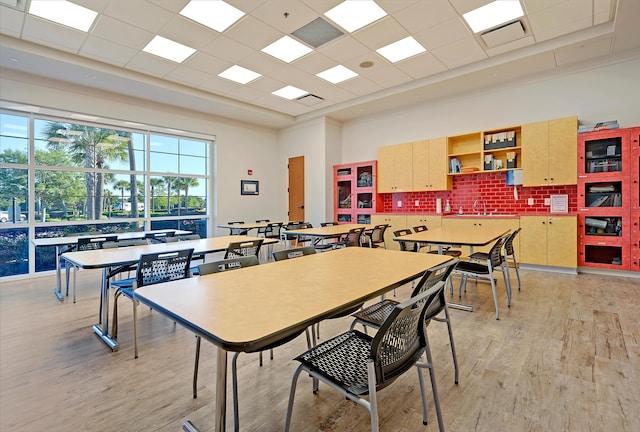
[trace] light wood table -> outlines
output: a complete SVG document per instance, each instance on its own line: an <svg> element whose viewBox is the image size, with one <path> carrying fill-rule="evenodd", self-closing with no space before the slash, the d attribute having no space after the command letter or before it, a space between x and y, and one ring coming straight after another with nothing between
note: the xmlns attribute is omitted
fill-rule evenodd
<svg viewBox="0 0 640 432"><path fill-rule="evenodd" d="M62 237L40 238L33 239L32 242L36 247L55 247L56 273L56 285L53 292L60 301L64 301L64 296L61 287L61 274L60 255L62 247L76 244L80 238L94 238L104 236L111 236L116 235L119 240L145 238L146 234L173 232L175 236L191 234L191 231L171 229L163 229L159 230L142 231L119 233L96 233L95 235L81 236L68 236Z"/></svg>
<svg viewBox="0 0 640 432"><path fill-rule="evenodd" d="M247 230L248 231L254 229L265 228L268 224L272 224L277 223L285 224L288 222L273 221L269 222L257 222L253 223L233 224L218 224L217 227L220 228L224 228L228 229L232 231L243 231Z"/></svg>
<svg viewBox="0 0 640 432"><path fill-rule="evenodd" d="M109 333L109 285L108 270L113 267L134 264L138 262L142 254L166 252L194 248L193 254L197 255L224 251L230 242L259 240L255 237L234 235L183 241L179 242L153 244L118 248L69 252L62 255L63 259L79 268L90 269L102 269L103 273L101 287L101 300L98 324L93 326L94 332L114 351L118 351L118 343ZM276 239L260 239L264 240L263 244L276 243Z"/></svg>
<svg viewBox="0 0 640 432"><path fill-rule="evenodd" d="M461 245L470 247L470 253L473 253L474 246L485 246L493 242L510 231L510 228L480 227L470 227L466 229L445 227L440 227L406 235L399 237L394 237L394 240L400 242L410 242L424 245L431 244L437 245L439 254L442 254L442 247L446 245ZM473 306L454 303L448 303L448 307L472 312Z"/></svg>
<svg viewBox="0 0 640 432"><path fill-rule="evenodd" d="M227 371L227 351L252 351L257 350L320 321L347 307L356 305L380 295L420 276L427 270L453 258L445 255L425 254L410 254L382 249L351 247L337 250L331 253L317 254L245 268L240 271L226 272L138 288L133 297L217 346L215 432L225 431ZM188 421L184 428L196 430Z"/></svg>
<svg viewBox="0 0 640 432"><path fill-rule="evenodd" d="M283 229L281 234L286 235L300 237L314 237L314 245L323 240L324 239L336 237L348 233L350 229L357 228L372 229L375 225L367 224L340 224L331 226L312 228L290 229Z"/></svg>

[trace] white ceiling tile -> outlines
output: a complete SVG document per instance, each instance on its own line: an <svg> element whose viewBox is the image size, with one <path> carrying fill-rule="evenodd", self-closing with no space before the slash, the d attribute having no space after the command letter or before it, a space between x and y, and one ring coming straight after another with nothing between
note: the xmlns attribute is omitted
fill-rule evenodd
<svg viewBox="0 0 640 432"><path fill-rule="evenodd" d="M398 22L389 16L388 16L376 22L352 34L353 38L372 50L376 50L380 48L405 38L410 35Z"/></svg>
<svg viewBox="0 0 640 432"><path fill-rule="evenodd" d="M135 26L112 18L104 15L99 15L91 34L103 39L107 39L117 44L140 50L153 38L154 34Z"/></svg>
<svg viewBox="0 0 640 432"><path fill-rule="evenodd" d="M22 36L23 39L35 42L47 46L60 49L66 51L77 53L87 37L87 33L54 23L31 15L26 15Z"/></svg>
<svg viewBox="0 0 640 432"><path fill-rule="evenodd" d="M245 45L235 41L223 35L221 35L204 48L201 50L204 52L214 56L228 61L231 63L236 63L242 59L247 57L256 51Z"/></svg>
<svg viewBox="0 0 640 432"><path fill-rule="evenodd" d="M470 30L463 24L461 19L457 16L454 17L439 24L437 24L415 34L415 38L428 50L432 50L469 37L471 34Z"/></svg>
<svg viewBox="0 0 640 432"><path fill-rule="evenodd" d="M359 76L340 84L350 92L360 96L369 94L374 93L383 89L384 87L362 76Z"/></svg>
<svg viewBox="0 0 640 432"><path fill-rule="evenodd" d="M489 56L495 56L507 52L522 48L531 45L535 44L535 38L531 35L512 42L508 43L495 47L491 48L487 48L486 51Z"/></svg>
<svg viewBox="0 0 640 432"><path fill-rule="evenodd" d="M264 3L266 3L271 0L225 0L226 2L247 14L249 14L259 7Z"/></svg>
<svg viewBox="0 0 640 432"><path fill-rule="evenodd" d="M119 66L125 66L138 52L138 51L95 36L90 36L83 45L79 53L80 55L95 59Z"/></svg>
<svg viewBox="0 0 640 432"><path fill-rule="evenodd" d="M107 6L104 10L104 14L113 18L133 25L156 34L160 31L173 15L170 11L144 1L116 0L109 0Z"/></svg>
<svg viewBox="0 0 640 432"><path fill-rule="evenodd" d="M297 0L270 0L255 9L252 13L256 18L274 28L285 34L289 34L317 18L317 14L311 8ZM285 17L285 13L289 14Z"/></svg>
<svg viewBox="0 0 640 432"><path fill-rule="evenodd" d="M394 16L397 21L409 32L414 33L437 25L458 16L448 0L431 0L429 1L419 1L404 9L397 12Z"/></svg>
<svg viewBox="0 0 640 432"><path fill-rule="evenodd" d="M520 0L522 5L523 5L523 9L526 14L531 14L536 13L542 10L560 5L560 4L569 2L571 0Z"/></svg>
<svg viewBox="0 0 640 432"><path fill-rule="evenodd" d="M254 49L260 50L267 46L284 35L283 33L256 19L250 16L246 16L228 30L224 32L225 36Z"/></svg>
<svg viewBox="0 0 640 432"><path fill-rule="evenodd" d="M451 3L455 10L461 15L470 11L476 9L485 5L492 2L492 0L450 0Z"/></svg>
<svg viewBox="0 0 640 432"><path fill-rule="evenodd" d="M402 61L396 64L398 68L413 78L416 79L437 74L448 69L431 53L428 52Z"/></svg>
<svg viewBox="0 0 640 432"><path fill-rule="evenodd" d="M263 75L271 74L273 70L278 70L284 66L290 67L290 65L275 58L259 51L255 51L255 52L235 63L241 66L247 68Z"/></svg>
<svg viewBox="0 0 640 432"><path fill-rule="evenodd" d="M4 34L10 35L14 36L19 37L21 32L25 14L12 8L4 6L0 6L0 31Z"/></svg>
<svg viewBox="0 0 640 432"><path fill-rule="evenodd" d="M403 10L415 4L420 2L422 0L376 0L376 3L382 8L389 14L395 14L402 10ZM431 3L432 1L428 2Z"/></svg>
<svg viewBox="0 0 640 432"><path fill-rule="evenodd" d="M205 73L217 75L234 64L203 52L199 51L190 56L182 65Z"/></svg>
<svg viewBox="0 0 640 432"><path fill-rule="evenodd" d="M376 69L367 74L366 78L386 88L390 88L407 82L411 80L411 77L399 69L392 65L388 65Z"/></svg>
<svg viewBox="0 0 640 432"><path fill-rule="evenodd" d="M321 46L317 51L336 61L338 63L343 63L346 61L355 57L363 55L371 51L365 47L365 46L350 36L345 36L328 43L328 44Z"/></svg>
<svg viewBox="0 0 640 432"><path fill-rule="evenodd" d="M73 3L75 3L79 5L99 13L102 13L106 7L108 2L103 0L73 0Z"/></svg>
<svg viewBox="0 0 640 432"><path fill-rule="evenodd" d="M198 50L202 49L219 36L218 32L179 15L174 15L167 23L158 34L166 38Z"/></svg>
<svg viewBox="0 0 640 432"><path fill-rule="evenodd" d="M565 22L563 25L552 27L548 27L543 29L539 29L534 32L536 38L536 42L540 42L558 37L590 27L592 23L592 18L588 17L581 20L573 20L569 22Z"/></svg>
<svg viewBox="0 0 640 432"><path fill-rule="evenodd" d="M185 84L191 86L197 87L204 82L209 79L210 75L209 73L203 72L189 67L185 65L181 65L175 69L166 75L165 74L165 78L180 84Z"/></svg>
<svg viewBox="0 0 640 432"><path fill-rule="evenodd" d="M599 39L566 47L560 48L555 51L556 60L559 67L579 62L597 56L604 56L610 54L612 43L612 37L605 37Z"/></svg>
<svg viewBox="0 0 640 432"><path fill-rule="evenodd" d="M613 10L613 5L612 0L594 0L593 7L594 15L608 15L610 18L600 22L605 22L610 21ZM598 23L593 23L596 24Z"/></svg>
<svg viewBox="0 0 640 432"><path fill-rule="evenodd" d="M146 0L149 2L174 13L178 13L192 0Z"/></svg>
<svg viewBox="0 0 640 432"><path fill-rule="evenodd" d="M126 66L127 69L131 69L152 76L163 77L178 67L178 64L172 61L161 58L154 55L143 52L141 52L131 59L131 60Z"/></svg>
<svg viewBox="0 0 640 432"><path fill-rule="evenodd" d="M310 55L304 56L291 64L291 66L308 73L314 75L337 65L337 62L329 58L318 52L315 52Z"/></svg>
<svg viewBox="0 0 640 432"><path fill-rule="evenodd" d="M438 48L431 51L447 68L451 69L465 65L486 58L487 56L473 37L469 37Z"/></svg>

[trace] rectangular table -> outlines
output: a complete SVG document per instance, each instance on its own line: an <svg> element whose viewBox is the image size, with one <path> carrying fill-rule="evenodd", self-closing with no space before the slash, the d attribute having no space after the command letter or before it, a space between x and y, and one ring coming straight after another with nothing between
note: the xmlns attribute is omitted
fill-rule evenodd
<svg viewBox="0 0 640 432"><path fill-rule="evenodd" d="M102 269L103 273L101 288L101 302L99 316L99 322L93 326L94 332L114 351L118 351L118 342L109 335L109 283L107 275L109 268L117 266L134 264L138 262L141 255L149 253L158 253L194 248L194 255L225 251L230 242L258 240L258 237L242 236L224 236L179 242L177 243L164 243L118 248L69 252L62 255L63 259L80 268L87 269ZM264 239L263 244L276 243L276 239Z"/></svg>
<svg viewBox="0 0 640 432"><path fill-rule="evenodd" d="M312 228L290 229L281 230L283 235L315 237L314 244L316 244L324 239L335 237L348 233L350 229L357 228L372 229L375 225L365 224L340 224L331 226Z"/></svg>
<svg viewBox="0 0 640 432"><path fill-rule="evenodd" d="M456 245L469 246L472 254L474 246L485 246L493 242L510 231L510 228L482 227L454 228L449 227L440 227L424 231L393 238L395 241L416 243L425 245L428 244L433 244L437 245L439 254L442 254L442 247L446 245ZM469 311L473 311L473 306L454 303L448 303L449 307Z"/></svg>
<svg viewBox="0 0 640 432"><path fill-rule="evenodd" d="M420 276L427 270L453 258L445 255L425 254L409 254L392 250L349 247L326 253L269 263L237 270L138 288L134 294L135 299L177 322L217 346L215 432L225 431L227 371L227 351L254 351L315 324L339 311L379 296Z"/></svg>
<svg viewBox="0 0 640 432"><path fill-rule="evenodd" d="M286 222L274 221L269 222L257 222L253 223L231 224L218 224L217 227L220 228L225 228L234 231L234 230L241 231L254 229L265 228L269 224L279 223L286 224Z"/></svg>
<svg viewBox="0 0 640 432"><path fill-rule="evenodd" d="M141 231L131 232L102 234L98 233L88 236L70 236L32 239L32 243L37 247L50 247L55 246L56 272L56 285L53 292L60 301L64 301L64 296L62 292L60 257L61 247L68 246L77 243L79 238L110 236L116 235L119 240L145 238L146 234L162 233L169 232L174 232L174 235L180 235L191 234L191 231L171 229L164 229L160 230Z"/></svg>

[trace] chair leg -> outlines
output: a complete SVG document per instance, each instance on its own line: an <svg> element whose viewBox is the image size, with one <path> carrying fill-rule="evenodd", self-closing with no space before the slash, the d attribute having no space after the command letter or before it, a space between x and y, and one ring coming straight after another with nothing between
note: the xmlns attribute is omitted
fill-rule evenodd
<svg viewBox="0 0 640 432"><path fill-rule="evenodd" d="M201 343L201 337L197 336L196 337L196 341L195 360L194 364L193 385L193 398L197 398L197 382L199 366L200 349Z"/></svg>
<svg viewBox="0 0 640 432"><path fill-rule="evenodd" d="M454 341L452 330L451 321L448 308L445 302L444 310L445 314L445 319L442 321L445 321L447 325L450 343L452 354L454 366L454 383L457 385L459 381L459 372L457 358ZM433 318L439 321L443 319L437 318Z"/></svg>
<svg viewBox="0 0 640 432"><path fill-rule="evenodd" d="M73 303L76 303L76 284L78 267L74 265L73 270L74 270L73 275Z"/></svg>
<svg viewBox="0 0 640 432"><path fill-rule="evenodd" d="M368 386L369 390L369 408L371 420L371 432L379 432L379 423L377 407L376 377L374 361L370 360L367 363Z"/></svg>
<svg viewBox="0 0 640 432"><path fill-rule="evenodd" d="M232 385L233 401L234 423L234 431L237 432L239 431L239 414L238 391L237 364L237 358L240 352L235 352L232 359Z"/></svg>
<svg viewBox="0 0 640 432"><path fill-rule="evenodd" d="M284 432L288 432L290 428L291 418L294 400L297 383L298 378L303 369L303 365L299 365L293 374L288 403L287 408L286 415L285 419Z"/></svg>
<svg viewBox="0 0 640 432"><path fill-rule="evenodd" d="M138 347L137 326L137 304L138 302L136 300L132 299L133 309L133 318L134 340L134 358L137 359L138 357Z"/></svg>
<svg viewBox="0 0 640 432"><path fill-rule="evenodd" d="M113 338L117 340L118 328L118 298L121 294L119 290L116 290L114 294L114 304L113 309L112 330Z"/></svg>
<svg viewBox="0 0 640 432"><path fill-rule="evenodd" d="M515 271L516 273L518 284L518 289L520 292L521 287L521 283L519 274L518 265L515 255L512 255L513 262Z"/></svg>
<svg viewBox="0 0 640 432"><path fill-rule="evenodd" d="M491 284L494 301L495 306L496 310L496 320L499 320L499 309L497 297L496 288L496 284L494 279L492 273L489 274L489 279Z"/></svg>
<svg viewBox="0 0 640 432"><path fill-rule="evenodd" d="M436 379L429 343L428 337L426 335L426 328L425 330L425 335L426 345L425 352L427 359L427 363L415 363L420 368L428 367L429 371L432 388L432 392L434 399L434 404L440 432L444 432L444 426L442 416L437 388ZM425 415L423 422L426 426L427 423L427 419ZM424 396L424 391L422 386L423 394ZM426 415L426 408L425 413Z"/></svg>

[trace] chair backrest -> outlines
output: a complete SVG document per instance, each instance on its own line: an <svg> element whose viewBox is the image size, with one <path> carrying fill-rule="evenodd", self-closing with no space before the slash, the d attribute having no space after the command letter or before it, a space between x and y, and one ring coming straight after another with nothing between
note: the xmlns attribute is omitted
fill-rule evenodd
<svg viewBox="0 0 640 432"><path fill-rule="evenodd" d="M417 244L414 242L406 242L402 241L404 242L398 242L401 251L408 251L415 252L417 249ZM407 235L412 234L412 231L409 229L401 229L393 232L395 238L396 237L401 237Z"/></svg>
<svg viewBox="0 0 640 432"><path fill-rule="evenodd" d="M384 241L384 234L386 230L389 226L388 224L382 224L380 225L375 225L371 232L369 236L370 245L372 245L378 243L383 243Z"/></svg>
<svg viewBox="0 0 640 432"><path fill-rule="evenodd" d="M262 227L258 227L257 232L258 235L263 234L261 235L265 235L267 231L267 226ZM260 220L256 220L256 223L268 223L271 221L268 219L264 219Z"/></svg>
<svg viewBox="0 0 640 432"><path fill-rule="evenodd" d="M111 248L127 247L132 246L149 245L149 239L124 239L120 240L104 242L102 246L104 249Z"/></svg>
<svg viewBox="0 0 640 432"><path fill-rule="evenodd" d="M500 237L493 245L488 253L489 257L488 261L492 269L495 269L503 263L502 246L505 240L509 235L510 234Z"/></svg>
<svg viewBox="0 0 640 432"><path fill-rule="evenodd" d="M412 297L428 290L436 284L441 281L445 283L460 261L460 260L456 258L448 261L432 269L431 271L427 272L416 285L411 295ZM444 289L440 294L430 305L426 310L424 319L429 320L439 314L447 306Z"/></svg>
<svg viewBox="0 0 640 432"><path fill-rule="evenodd" d="M332 221L330 222L325 222L321 223L321 227L334 226L336 226L340 224L336 221Z"/></svg>
<svg viewBox="0 0 640 432"><path fill-rule="evenodd" d="M199 275L203 275L247 267L258 265L259 261L257 256L250 256L246 257L238 257L201 264L198 267Z"/></svg>
<svg viewBox="0 0 640 432"><path fill-rule="evenodd" d="M225 254L224 259L253 255L258 256L261 246L265 239L256 239L256 240L236 242L232 242L228 244Z"/></svg>
<svg viewBox="0 0 640 432"><path fill-rule="evenodd" d="M361 246L361 239L364 229L365 228L351 228L346 234L342 234L339 241L346 246Z"/></svg>
<svg viewBox="0 0 640 432"><path fill-rule="evenodd" d="M197 240L201 239L200 235L198 234L189 234L187 235L183 235L175 237L178 241L182 241Z"/></svg>
<svg viewBox="0 0 640 432"><path fill-rule="evenodd" d="M91 250L102 249L105 242L110 242L117 241L117 234L112 236L106 236L83 238L79 238L77 242L77 250L80 251Z"/></svg>
<svg viewBox="0 0 640 432"><path fill-rule="evenodd" d="M136 272L136 286L138 287L190 277L190 264L194 248L186 249L167 252L144 254L140 256Z"/></svg>
<svg viewBox="0 0 640 432"><path fill-rule="evenodd" d="M376 386L380 387L388 384L410 369L421 356L425 350L426 344L424 318L425 311L437 298L444 289L445 283L441 281L429 289L395 306L392 311L382 324L373 339L371 345L370 357L373 361L376 372Z"/></svg>
<svg viewBox="0 0 640 432"><path fill-rule="evenodd" d="M426 231L429 229L424 225L419 225L421 226L417 226L413 227L414 232L416 233L424 231Z"/></svg>
<svg viewBox="0 0 640 432"><path fill-rule="evenodd" d="M273 257L275 261L285 260L288 259L295 258L316 253L315 247L311 246L305 246L307 247L294 248L281 250L279 251L273 252Z"/></svg>
<svg viewBox="0 0 640 432"><path fill-rule="evenodd" d="M514 255L513 241L516 236L520 232L521 228L518 228L512 232L507 238L504 243L504 247L505 255Z"/></svg>
<svg viewBox="0 0 640 432"><path fill-rule="evenodd" d="M246 235L249 231L245 229L234 228L230 228L230 235ZM228 222L229 225L234 225L243 224L246 222L242 221L234 221L232 222Z"/></svg>
<svg viewBox="0 0 640 432"><path fill-rule="evenodd" d="M168 242L168 239L174 237L175 233L174 231L168 231L164 232L150 233L145 233L145 238L149 239L152 243L164 243Z"/></svg>
<svg viewBox="0 0 640 432"><path fill-rule="evenodd" d="M282 226L282 222L275 222L273 223L268 223L266 227L265 226L265 230L264 234L265 238L280 238L280 231Z"/></svg>

